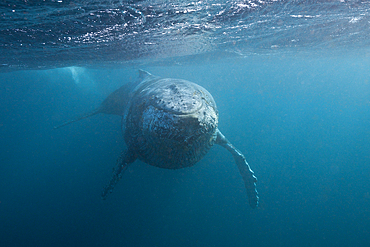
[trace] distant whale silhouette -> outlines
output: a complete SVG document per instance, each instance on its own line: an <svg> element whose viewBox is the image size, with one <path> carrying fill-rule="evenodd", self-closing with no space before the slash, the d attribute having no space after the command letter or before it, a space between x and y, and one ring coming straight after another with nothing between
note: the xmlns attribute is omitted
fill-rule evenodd
<svg viewBox="0 0 370 247"><path fill-rule="evenodd" d="M192 166L202 158L214 144L219 144L228 150L233 156L244 182L250 205L254 209L258 204L259 199L256 187L257 180L249 166L243 154L232 145L218 129L218 113L215 101L210 93L202 87L194 83L180 79L163 78L154 76L147 72L140 70L139 80L125 85L115 91L106 98L98 109L82 117L65 123L55 128L59 128L65 125L99 113L113 114L123 116L122 126L125 140L128 147L121 155L118 161L112 178L101 194L104 200L112 191L121 178L128 165L139 159L152 166L169 169L177 169Z"/></svg>

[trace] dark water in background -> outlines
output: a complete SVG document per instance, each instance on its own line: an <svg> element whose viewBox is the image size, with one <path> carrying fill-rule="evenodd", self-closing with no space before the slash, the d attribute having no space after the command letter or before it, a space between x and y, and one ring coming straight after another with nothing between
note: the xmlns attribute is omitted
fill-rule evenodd
<svg viewBox="0 0 370 247"><path fill-rule="evenodd" d="M367 246L370 240L369 147L370 129L368 72L370 63L367 59L349 58L254 58L249 60L200 66L156 67L145 68L157 75L189 79L198 83L210 90L218 104L220 115L220 129L244 153L259 179L258 184L261 200L260 208L253 210L248 206L243 183L231 156L226 150L216 146L195 167L173 171L151 167L138 161L129 168L112 195L104 202L99 194L109 178L117 157L125 145L121 137L119 117L102 115L93 117L58 130L52 129L54 125L97 106L110 86L135 78L137 72L132 69L108 70L85 70L82 75L85 80L89 77L95 89L76 86L69 70L25 71L2 74L1 103L1 226L1 246L229 246Z"/></svg>
<svg viewBox="0 0 370 247"><path fill-rule="evenodd" d="M105 36L98 29L110 28L109 19L101 26L87 22L86 15L52 15L59 9L56 1L47 7L36 1L34 5L27 3L29 13L36 13L40 6L50 11L53 25L77 25L69 44L54 41L67 35L61 27L43 37L43 31L51 29L37 17L29 23L8 21L41 32L32 39L27 28L27 42L18 42L19 27L1 28L0 60L4 71L13 71L0 74L0 246L370 246L370 93L368 47L368 16L367 2L361 1L271 1L269 5L259 4L247 11L246 5L263 1L225 2L216 13L221 14L209 17L204 2L197 13L176 23L177 15L166 15L173 21L166 24L161 18L149 21L149 13L161 14L154 7L144 12L140 6L120 9L122 25ZM111 92L124 83L136 79L138 66L160 76L186 79L206 87L215 98L220 114L220 130L243 152L259 180L260 207L254 210L249 207L243 183L231 155L217 145L194 167L174 171L155 168L138 161L128 168L113 194L105 202L100 199L101 190L110 178L116 159L125 147L120 130L120 117L99 115L54 131L53 126L93 109ZM128 40L119 39L140 27L150 32L139 32L135 38L154 37L160 41L168 41L164 47L137 53L149 44L132 42L130 57L118 59L128 51L115 48ZM97 49L97 40L78 42L88 27L93 28L91 37L112 41ZM72 1L62 1L74 10L91 6L91 12L106 8L91 1L80 1L86 5L75 7ZM36 40L45 37L48 52L40 55L38 48L20 49L19 44L44 45ZM83 66L48 70L23 70L19 68L61 67L63 65L78 65ZM184 37L196 41L208 34L205 42L181 42ZM221 25L220 29L204 29L208 23ZM174 57L179 49L191 57ZM190 7L186 5L166 5L169 9ZM290 17L306 13L317 18ZM135 5L145 5L146 1L129 1ZM288 35L299 36L299 45ZM204 23L204 28L194 29L196 23ZM155 35L172 27L167 35ZM5 1L1 10L5 11L9 1ZM120 29L126 23L132 30ZM251 43L243 43L244 38L252 39ZM164 2L156 1L158 9ZM82 18L78 26L74 19ZM285 16L285 24L278 22ZM3 21L8 17L2 13Z"/></svg>

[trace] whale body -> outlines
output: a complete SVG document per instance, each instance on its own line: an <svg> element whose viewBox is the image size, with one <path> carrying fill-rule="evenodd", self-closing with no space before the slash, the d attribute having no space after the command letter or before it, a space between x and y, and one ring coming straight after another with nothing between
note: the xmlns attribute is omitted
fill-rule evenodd
<svg viewBox="0 0 370 247"><path fill-rule="evenodd" d="M178 169L192 166L202 159L214 144L220 145L228 150L233 156L245 185L250 206L254 208L258 206L259 197L256 188L257 180L243 154L228 141L218 128L218 112L216 104L211 94L204 88L192 82L180 79L164 78L152 75L145 71L139 70L139 80L124 85L108 96L98 109L77 119L65 123L55 128L57 128L99 113L113 114L122 116L122 129L127 148L123 151L118 160L112 178L102 193L102 198L106 199L123 175L128 166L138 159L150 165L167 169Z"/></svg>

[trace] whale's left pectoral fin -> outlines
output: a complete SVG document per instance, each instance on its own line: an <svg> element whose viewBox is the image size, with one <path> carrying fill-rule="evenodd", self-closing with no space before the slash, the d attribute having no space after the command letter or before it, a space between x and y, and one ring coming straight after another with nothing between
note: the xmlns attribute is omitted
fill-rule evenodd
<svg viewBox="0 0 370 247"><path fill-rule="evenodd" d="M252 171L243 154L231 144L219 130L217 130L217 135L216 144L218 144L222 146L228 150L232 154L237 165L240 173L244 181L244 182L248 197L250 206L254 208L258 206L259 200L258 193L256 187L257 178L254 176L254 172Z"/></svg>
<svg viewBox="0 0 370 247"><path fill-rule="evenodd" d="M113 175L110 181L107 186L104 187L102 194L102 199L104 200L106 199L108 195L112 193L114 188L118 182L119 182L122 177L123 173L131 163L133 163L137 158L137 157L136 153L129 149L128 150L123 152L117 161L117 164L114 170Z"/></svg>
<svg viewBox="0 0 370 247"><path fill-rule="evenodd" d="M58 129L62 127L81 120L101 113L106 114L111 114L121 116L123 115L126 107L129 101L130 94L130 90L133 86L133 84L131 83L127 83L122 86L116 90L106 97L106 98L101 104L98 108L91 112L83 115L75 119L66 122L54 127L54 129Z"/></svg>

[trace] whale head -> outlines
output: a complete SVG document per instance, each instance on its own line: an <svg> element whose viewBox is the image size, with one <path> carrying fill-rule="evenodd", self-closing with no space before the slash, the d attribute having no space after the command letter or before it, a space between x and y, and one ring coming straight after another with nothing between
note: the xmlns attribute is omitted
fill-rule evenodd
<svg viewBox="0 0 370 247"><path fill-rule="evenodd" d="M161 168L176 169L191 166L201 159L214 144L216 137L216 132L218 124L218 114L216 105L210 93L199 85L183 80L166 78L158 80L138 92L134 97L129 112L126 117L125 138L127 143L134 146L138 151L140 159L147 163ZM132 129L131 126L137 126Z"/></svg>

